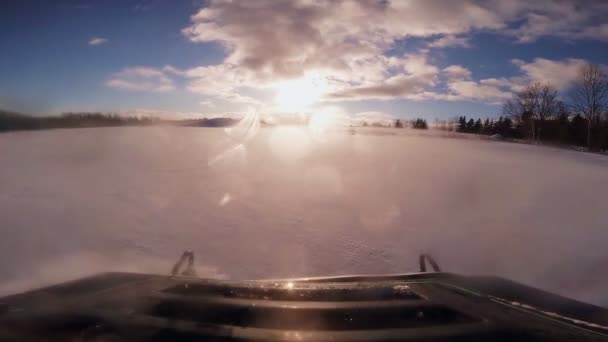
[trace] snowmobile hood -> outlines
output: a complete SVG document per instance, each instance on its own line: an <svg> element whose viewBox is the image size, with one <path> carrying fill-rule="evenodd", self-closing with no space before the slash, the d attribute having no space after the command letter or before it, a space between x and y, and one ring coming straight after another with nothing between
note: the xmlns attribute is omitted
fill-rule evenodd
<svg viewBox="0 0 608 342"><path fill-rule="evenodd" d="M461 340L466 341L514 340L599 341L608 340L608 310L569 299L496 277L472 277L440 272L375 276L368 275L272 280L234 281L203 279L191 277L128 273L106 273L6 297L0 299L0 340L91 340L100 341L197 340L230 341L238 340L317 341Z"/></svg>

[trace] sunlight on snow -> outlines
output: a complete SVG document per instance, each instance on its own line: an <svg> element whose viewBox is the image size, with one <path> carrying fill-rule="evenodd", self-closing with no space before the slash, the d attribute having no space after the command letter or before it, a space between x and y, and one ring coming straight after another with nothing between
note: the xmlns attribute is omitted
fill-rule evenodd
<svg viewBox="0 0 608 342"><path fill-rule="evenodd" d="M308 155L312 148L312 143L309 135L305 128L292 126L280 126L274 128L269 138L270 148L274 156L284 162L294 162L300 160Z"/></svg>

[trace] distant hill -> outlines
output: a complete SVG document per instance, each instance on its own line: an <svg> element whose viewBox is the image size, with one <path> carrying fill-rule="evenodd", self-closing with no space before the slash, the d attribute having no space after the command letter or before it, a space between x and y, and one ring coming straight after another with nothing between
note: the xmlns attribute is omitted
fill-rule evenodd
<svg viewBox="0 0 608 342"><path fill-rule="evenodd" d="M220 117L218 118L206 118L200 119L186 120L182 121L182 125L186 126L195 127L229 127L235 125L240 120L238 119Z"/></svg>

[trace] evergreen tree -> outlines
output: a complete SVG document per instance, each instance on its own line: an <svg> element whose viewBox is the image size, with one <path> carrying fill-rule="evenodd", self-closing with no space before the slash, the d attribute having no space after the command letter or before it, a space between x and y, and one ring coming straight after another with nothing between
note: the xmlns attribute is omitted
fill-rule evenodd
<svg viewBox="0 0 608 342"><path fill-rule="evenodd" d="M468 120L467 123L466 127L465 132L470 133L472 133L474 131L474 127L475 123L474 118L473 120L472 118Z"/></svg>
<svg viewBox="0 0 608 342"><path fill-rule="evenodd" d="M484 123L482 129L482 133L487 135L491 134L492 128L492 123L489 118L487 118Z"/></svg>
<svg viewBox="0 0 608 342"><path fill-rule="evenodd" d="M458 120L458 126L457 131L460 132L466 132L467 128L467 125L466 116L460 116Z"/></svg>
<svg viewBox="0 0 608 342"><path fill-rule="evenodd" d="M481 133L481 132L483 125L481 119L478 118L473 127L473 133L477 134Z"/></svg>

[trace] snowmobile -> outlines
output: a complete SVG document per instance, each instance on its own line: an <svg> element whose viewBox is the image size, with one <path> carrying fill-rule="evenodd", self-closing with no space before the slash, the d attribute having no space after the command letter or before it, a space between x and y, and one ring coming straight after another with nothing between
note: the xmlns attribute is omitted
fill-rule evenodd
<svg viewBox="0 0 608 342"><path fill-rule="evenodd" d="M359 275L271 280L234 281L197 278L194 268L194 252L186 251L167 275L124 273L106 273L0 298L0 341L307 341L608 341L608 310L496 277L458 275L441 271L436 261L428 255L420 255L420 272L389 275Z"/></svg>

